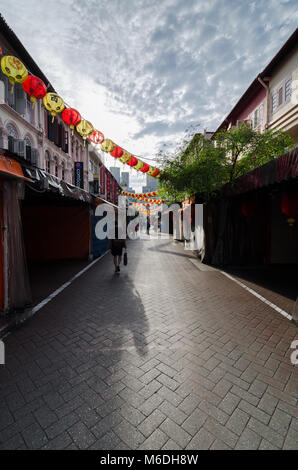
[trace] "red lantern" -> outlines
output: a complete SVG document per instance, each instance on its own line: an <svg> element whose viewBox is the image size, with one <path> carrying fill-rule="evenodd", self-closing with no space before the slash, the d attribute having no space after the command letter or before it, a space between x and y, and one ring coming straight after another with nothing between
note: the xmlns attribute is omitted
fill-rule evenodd
<svg viewBox="0 0 298 470"><path fill-rule="evenodd" d="M246 217L249 217L254 216L255 210L255 203L253 202L244 202L243 204L242 202L241 210L242 214Z"/></svg>
<svg viewBox="0 0 298 470"><path fill-rule="evenodd" d="M72 108L67 108L63 110L62 114L62 118L65 123L69 125L72 130L72 134L73 136L73 131L75 126L76 126L80 123L81 119L81 115L80 114L76 109Z"/></svg>
<svg viewBox="0 0 298 470"><path fill-rule="evenodd" d="M117 146L116 145L114 150L110 152L110 155L116 158L120 158L123 154L123 149L121 147Z"/></svg>
<svg viewBox="0 0 298 470"><path fill-rule="evenodd" d="M33 75L29 75L22 85L25 92L30 96L30 100L32 101L32 109L37 99L41 99L45 96L47 92L47 88L43 81L39 78Z"/></svg>
<svg viewBox="0 0 298 470"><path fill-rule="evenodd" d="M126 163L132 167L136 165L138 163L138 159L136 157L132 156L131 156L130 160Z"/></svg>
<svg viewBox="0 0 298 470"><path fill-rule="evenodd" d="M140 171L144 173L145 173L149 170L150 166L149 164L145 163L144 164L144 165L142 169Z"/></svg>
<svg viewBox="0 0 298 470"><path fill-rule="evenodd" d="M156 170L152 175L152 177L156 177L160 172L159 168L158 170L157 168Z"/></svg>
<svg viewBox="0 0 298 470"><path fill-rule="evenodd" d="M284 194L282 197L281 209L283 213L290 217L295 217L298 213L298 194Z"/></svg>
<svg viewBox="0 0 298 470"><path fill-rule="evenodd" d="M95 144L101 144L104 140L104 135L100 131L96 130L95 129L89 137L89 140Z"/></svg>

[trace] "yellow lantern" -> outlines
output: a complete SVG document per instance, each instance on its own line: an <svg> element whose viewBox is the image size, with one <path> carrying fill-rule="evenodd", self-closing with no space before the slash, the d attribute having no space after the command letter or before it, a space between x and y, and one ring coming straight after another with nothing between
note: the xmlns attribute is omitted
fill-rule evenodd
<svg viewBox="0 0 298 470"><path fill-rule="evenodd" d="M1 67L2 71L8 78L11 85L11 93L13 93L13 89L15 82L22 83L26 80L28 76L28 72L24 64L17 58L13 56L4 56L1 60Z"/></svg>
<svg viewBox="0 0 298 470"><path fill-rule="evenodd" d="M124 150L123 153L123 154L118 160L122 162L122 163L126 163L130 160L131 156L132 155L128 152Z"/></svg>
<svg viewBox="0 0 298 470"><path fill-rule="evenodd" d="M54 120L54 118L56 114L61 112L64 110L65 106L63 100L58 94L51 92L50 92L45 95L43 99L43 103L46 109L51 112L52 118L52 123Z"/></svg>
<svg viewBox="0 0 298 470"><path fill-rule="evenodd" d="M138 160L137 166L136 164L134 167L134 169L137 170L141 170L143 168L144 164L141 160Z"/></svg>
<svg viewBox="0 0 298 470"><path fill-rule="evenodd" d="M77 132L83 137L84 141L84 148L85 146L85 142L88 136L92 134L94 130L94 128L92 124L89 121L85 120L81 120L77 126L76 127Z"/></svg>
<svg viewBox="0 0 298 470"><path fill-rule="evenodd" d="M108 152L112 152L115 148L115 145L113 141L109 139L105 139L102 143L101 146L101 150L108 153Z"/></svg>

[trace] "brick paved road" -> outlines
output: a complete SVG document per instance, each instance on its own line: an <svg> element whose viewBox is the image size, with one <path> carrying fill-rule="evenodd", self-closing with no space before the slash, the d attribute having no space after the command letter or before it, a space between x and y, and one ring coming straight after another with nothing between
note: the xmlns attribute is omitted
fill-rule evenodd
<svg viewBox="0 0 298 470"><path fill-rule="evenodd" d="M298 436L297 403L297 369L290 362L290 344L298 335L294 325L217 271L200 271L189 261L190 253L167 240L129 242L129 265L117 278L113 273L111 256L107 255L45 307L25 325L6 338L7 366L0 366L0 449L86 449L267 449L297 449Z"/></svg>

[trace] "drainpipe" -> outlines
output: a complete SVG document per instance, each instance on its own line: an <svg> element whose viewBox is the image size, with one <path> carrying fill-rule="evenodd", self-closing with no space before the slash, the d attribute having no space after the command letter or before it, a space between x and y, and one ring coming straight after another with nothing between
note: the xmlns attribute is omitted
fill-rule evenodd
<svg viewBox="0 0 298 470"><path fill-rule="evenodd" d="M269 85L266 84L259 75L257 78L259 82L266 90L266 114L265 125L265 129L267 129L268 125L269 107Z"/></svg>

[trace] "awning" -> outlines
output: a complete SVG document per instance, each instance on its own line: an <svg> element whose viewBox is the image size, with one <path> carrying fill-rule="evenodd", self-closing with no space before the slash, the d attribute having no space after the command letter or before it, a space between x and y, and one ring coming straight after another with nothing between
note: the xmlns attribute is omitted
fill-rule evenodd
<svg viewBox="0 0 298 470"><path fill-rule="evenodd" d="M226 195L240 194L256 190L260 188L264 187L292 179L298 177L298 149L297 147L291 151L244 175L238 178L235 182L234 186L231 188L227 186L224 190Z"/></svg>
<svg viewBox="0 0 298 470"><path fill-rule="evenodd" d="M55 176L50 174L45 171L38 168L32 167L23 167L24 172L27 176L32 178L28 180L41 186L40 187L48 191L57 193L62 196L90 203L92 199L91 195L86 191L78 187L68 183L62 180Z"/></svg>
<svg viewBox="0 0 298 470"><path fill-rule="evenodd" d="M20 163L11 158L3 156L5 155L0 155L0 174L7 176L29 181L29 182L33 182L31 179L24 176L22 168L20 164Z"/></svg>
<svg viewBox="0 0 298 470"><path fill-rule="evenodd" d="M97 206L104 203L107 204L108 204L118 209L118 206L98 196L93 193L90 193L93 198L94 198L94 202L96 206Z"/></svg>

